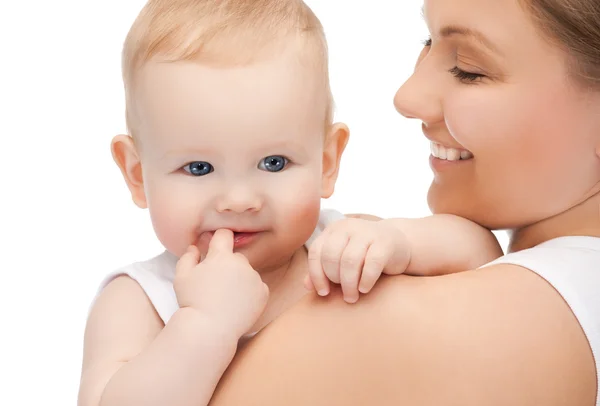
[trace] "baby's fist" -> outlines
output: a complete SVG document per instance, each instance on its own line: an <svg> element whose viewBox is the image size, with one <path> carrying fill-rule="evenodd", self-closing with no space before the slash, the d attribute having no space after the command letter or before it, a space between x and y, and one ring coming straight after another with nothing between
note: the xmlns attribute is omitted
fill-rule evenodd
<svg viewBox="0 0 600 406"><path fill-rule="evenodd" d="M400 230L385 222L351 218L347 218L335 222L328 226L309 248L309 274L304 283L309 290L315 289L321 297L329 294L329 281L341 285L344 300L349 303L354 303L359 299L360 293L367 293L371 290L382 273L391 274L399 274L404 272L410 260L410 248L404 235Z"/></svg>

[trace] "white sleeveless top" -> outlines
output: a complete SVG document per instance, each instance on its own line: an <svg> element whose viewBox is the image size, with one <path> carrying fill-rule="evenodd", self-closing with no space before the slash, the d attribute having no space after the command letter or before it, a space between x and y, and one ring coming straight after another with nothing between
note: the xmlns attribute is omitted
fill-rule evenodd
<svg viewBox="0 0 600 406"><path fill-rule="evenodd" d="M162 254L148 260L134 263L116 270L107 275L101 282L98 290L96 296L113 280L119 276L126 275L138 282L151 302L161 319L166 324L179 307L173 286L176 264L179 258L165 250ZM321 233L327 225L337 220L344 218L343 214L337 211L328 209L320 212L318 223L312 235L305 244L307 248Z"/></svg>
<svg viewBox="0 0 600 406"><path fill-rule="evenodd" d="M596 406L600 406L600 258L600 238L579 236L570 236L553 239L530 249L508 254L486 265L503 263L521 266L534 272L543 278L559 292L569 306L579 322L588 340L595 360L598 389L596 401Z"/></svg>

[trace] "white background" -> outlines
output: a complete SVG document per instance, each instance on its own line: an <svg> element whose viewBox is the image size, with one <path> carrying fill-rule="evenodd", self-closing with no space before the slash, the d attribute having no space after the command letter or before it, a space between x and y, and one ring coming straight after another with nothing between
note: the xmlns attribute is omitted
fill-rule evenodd
<svg viewBox="0 0 600 406"><path fill-rule="evenodd" d="M2 243L0 251L0 371L0 405L75 404L78 389L84 327L88 307L103 274L117 267L155 255L162 249L155 238L146 211L138 210L132 203L118 169L110 157L109 144L112 136L125 130L120 63L121 46L130 25L145 2L141 0L53 0L14 1L0 0L0 236ZM308 0L326 28L330 49L332 86L337 105L336 119L349 124L352 138L342 163L341 173L335 196L323 204L347 212L360 212L386 216L421 216L429 214L425 197L432 176L428 166L429 145L420 132L420 123L399 117L391 102L396 89L409 76L427 31L420 15L421 1L357 0Z"/></svg>

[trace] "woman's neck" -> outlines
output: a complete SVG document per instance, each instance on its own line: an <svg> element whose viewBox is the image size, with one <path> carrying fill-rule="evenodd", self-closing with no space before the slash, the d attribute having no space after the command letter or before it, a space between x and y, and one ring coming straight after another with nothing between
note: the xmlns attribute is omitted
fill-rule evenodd
<svg viewBox="0 0 600 406"><path fill-rule="evenodd" d="M508 252L514 252L533 247L539 244L552 239L565 236L591 236L600 237L600 193L598 193L583 202L562 213L534 224L518 229L510 231L510 240Z"/></svg>

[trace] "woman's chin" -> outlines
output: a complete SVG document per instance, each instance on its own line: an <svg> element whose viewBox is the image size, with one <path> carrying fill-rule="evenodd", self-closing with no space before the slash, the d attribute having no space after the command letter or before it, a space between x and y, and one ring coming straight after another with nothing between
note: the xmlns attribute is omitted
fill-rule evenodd
<svg viewBox="0 0 600 406"><path fill-rule="evenodd" d="M503 229L506 224L503 220L503 216L495 215L497 211L489 205L482 202L472 194L467 194L463 191L456 190L448 185L439 184L434 181L430 187L428 192L427 199L428 206L432 214L446 214L459 216L467 219L489 229Z"/></svg>

